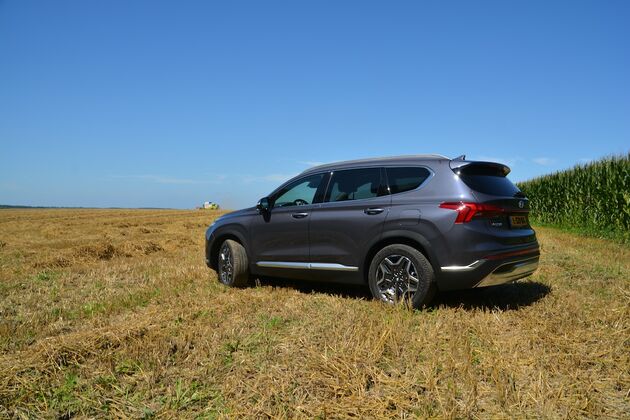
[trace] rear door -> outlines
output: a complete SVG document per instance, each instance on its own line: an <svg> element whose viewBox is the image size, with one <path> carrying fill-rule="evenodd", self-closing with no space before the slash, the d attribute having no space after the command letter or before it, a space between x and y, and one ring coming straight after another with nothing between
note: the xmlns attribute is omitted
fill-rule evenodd
<svg viewBox="0 0 630 420"><path fill-rule="evenodd" d="M310 260L312 264L334 264L333 269L351 269L360 267L367 244L380 235L391 204L391 198L386 188L383 168L367 168L340 170L332 172L323 203L312 214L310 229Z"/></svg>

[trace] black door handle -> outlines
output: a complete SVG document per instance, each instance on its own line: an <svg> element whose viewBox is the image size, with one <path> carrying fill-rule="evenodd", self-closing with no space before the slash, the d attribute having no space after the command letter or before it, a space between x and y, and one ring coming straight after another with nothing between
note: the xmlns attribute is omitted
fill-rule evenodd
<svg viewBox="0 0 630 420"><path fill-rule="evenodd" d="M364 210L364 213L370 215L374 215L382 213L385 210L381 208L368 208Z"/></svg>
<svg viewBox="0 0 630 420"><path fill-rule="evenodd" d="M298 219L304 218L308 216L308 213L304 212L302 213L293 213L292 216L293 218Z"/></svg>

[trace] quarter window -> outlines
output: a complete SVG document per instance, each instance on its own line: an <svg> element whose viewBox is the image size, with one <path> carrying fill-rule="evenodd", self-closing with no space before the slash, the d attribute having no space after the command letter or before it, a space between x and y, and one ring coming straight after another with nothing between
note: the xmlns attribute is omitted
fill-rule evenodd
<svg viewBox="0 0 630 420"><path fill-rule="evenodd" d="M428 169L421 167L396 167L394 168L386 168L389 187L391 194L395 194L400 193L418 188L430 175L430 171Z"/></svg>
<svg viewBox="0 0 630 420"><path fill-rule="evenodd" d="M379 168L366 168L362 169L343 170L334 172L330 181L330 187L329 187L324 201L333 202L363 199L375 197L387 194L387 191L381 187L381 172Z"/></svg>

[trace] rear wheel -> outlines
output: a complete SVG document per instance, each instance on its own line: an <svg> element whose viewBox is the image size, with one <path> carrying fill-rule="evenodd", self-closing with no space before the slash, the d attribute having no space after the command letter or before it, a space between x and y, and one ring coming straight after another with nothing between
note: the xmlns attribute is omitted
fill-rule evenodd
<svg viewBox="0 0 630 420"><path fill-rule="evenodd" d="M434 296L436 291L434 271L431 265L424 255L413 247L401 244L395 244L384 247L374 256L371 262L368 275L368 281L372 295L377 299L390 304L403 304L418 309L428 304Z"/></svg>
<svg viewBox="0 0 630 420"><path fill-rule="evenodd" d="M249 284L248 260L245 248L239 243L233 240L228 239L223 242L220 248L218 256L217 272L220 282L228 286L237 287L243 287Z"/></svg>

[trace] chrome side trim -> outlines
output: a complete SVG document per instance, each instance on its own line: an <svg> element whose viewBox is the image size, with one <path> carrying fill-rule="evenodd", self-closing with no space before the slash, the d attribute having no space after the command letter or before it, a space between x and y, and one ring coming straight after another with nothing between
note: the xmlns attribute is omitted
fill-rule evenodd
<svg viewBox="0 0 630 420"><path fill-rule="evenodd" d="M441 267L442 272L443 271L452 271L456 272L465 271L470 271L475 269L484 263L486 261L483 259L479 259L481 260L477 260L470 264L465 266L447 266Z"/></svg>
<svg viewBox="0 0 630 420"><path fill-rule="evenodd" d="M358 267L346 266L341 264L333 263L309 263L311 269L320 270L346 271L358 271Z"/></svg>
<svg viewBox="0 0 630 420"><path fill-rule="evenodd" d="M284 268L305 269L309 269L309 263L295 262L279 262L265 261L261 261L256 263L256 265L261 267L278 268Z"/></svg>
<svg viewBox="0 0 630 420"><path fill-rule="evenodd" d="M320 270L343 271L358 271L358 267L348 266L336 263L317 263L295 262L287 262L265 261L260 261L255 264L260 267L277 268L307 269Z"/></svg>

